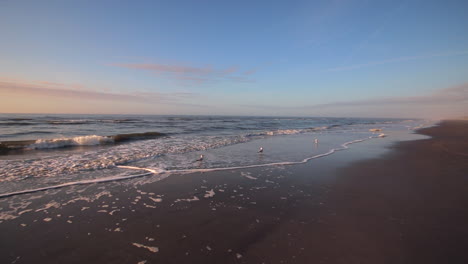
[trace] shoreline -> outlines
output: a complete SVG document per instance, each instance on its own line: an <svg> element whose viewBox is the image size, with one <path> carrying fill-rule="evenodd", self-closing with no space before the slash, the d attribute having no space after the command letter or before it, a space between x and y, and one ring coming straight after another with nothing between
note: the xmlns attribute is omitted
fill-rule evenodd
<svg viewBox="0 0 468 264"><path fill-rule="evenodd" d="M0 193L0 199L20 195L46 191L79 185L84 185L117 181L121 181L148 176L164 178L169 177L173 175L176 176L199 173L213 172L252 169L253 168L263 168L277 166L288 166L304 164L312 160L317 159L331 155L337 152L349 149L348 146L356 143L360 143L370 139L376 139L380 136L371 136L371 137L349 141L342 144L337 148L332 148L326 152L316 154L299 161L282 161L249 165L245 165L234 167L218 167L198 169L187 169L165 170L160 170L142 167L138 167L123 165L117 165L116 168L120 168L146 172L144 173L134 175L117 177L106 177L88 180L75 181L62 183L57 185L47 186L32 189L28 189L4 193Z"/></svg>
<svg viewBox="0 0 468 264"><path fill-rule="evenodd" d="M385 144L371 142L358 144L356 148L299 165L241 169L233 171L199 172L188 175L175 175L153 183L150 179L135 179L112 184L90 185L83 189L82 194L96 194L94 199L65 202L71 195L66 188L56 190L20 210L31 210L14 219L1 222L0 259L2 263L138 263L145 260L149 263L397 263L464 263L468 258L464 251L468 244L468 213L464 213L468 200L463 188L468 182L465 176L468 171L464 154L468 141L468 121L444 121L438 126L417 131L433 138L400 142L392 145L390 151L377 150ZM363 160L355 155L360 152L372 157L372 150L382 154L377 157ZM455 178L440 178L447 173ZM435 190L438 197L431 197ZM6 199L0 201L2 208ZM430 242L435 237L438 242Z"/></svg>

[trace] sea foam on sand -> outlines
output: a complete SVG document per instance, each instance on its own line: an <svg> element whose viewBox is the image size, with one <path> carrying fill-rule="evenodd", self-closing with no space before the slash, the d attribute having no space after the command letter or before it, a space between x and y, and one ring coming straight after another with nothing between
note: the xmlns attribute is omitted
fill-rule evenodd
<svg viewBox="0 0 468 264"><path fill-rule="evenodd" d="M131 244L139 248L144 248L154 253L157 253L159 251L158 247L153 247L147 246L137 243L133 243Z"/></svg>

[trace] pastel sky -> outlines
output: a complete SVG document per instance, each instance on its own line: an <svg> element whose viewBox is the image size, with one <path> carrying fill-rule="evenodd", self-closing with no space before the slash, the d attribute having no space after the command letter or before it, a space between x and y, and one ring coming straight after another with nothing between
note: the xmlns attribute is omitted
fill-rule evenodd
<svg viewBox="0 0 468 264"><path fill-rule="evenodd" d="M425 0L405 1L346 0L310 1L119 1L8 0L0 2L0 113L65 113L245 115L403 117L420 117L441 118L468 115L468 1L429 1Z"/></svg>

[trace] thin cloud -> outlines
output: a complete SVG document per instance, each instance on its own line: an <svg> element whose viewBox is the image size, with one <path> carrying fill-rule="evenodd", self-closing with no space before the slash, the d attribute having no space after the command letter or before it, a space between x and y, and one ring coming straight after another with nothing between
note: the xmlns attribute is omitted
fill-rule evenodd
<svg viewBox="0 0 468 264"><path fill-rule="evenodd" d="M355 106L362 106L397 105L420 105L443 104L456 104L465 102L468 103L468 83L466 83L461 85L448 88L442 89L432 94L424 96L400 97L394 97L378 98L362 100L336 102L311 106L308 107L332 107Z"/></svg>
<svg viewBox="0 0 468 264"><path fill-rule="evenodd" d="M468 51L456 51L454 52L438 53L426 55L416 56L411 56L394 58L385 60L368 62L367 63L351 65L347 66L332 68L327 69L324 71L331 72L351 70L367 67L378 65L408 61L425 59L437 57L447 57L452 56L467 55Z"/></svg>
<svg viewBox="0 0 468 264"><path fill-rule="evenodd" d="M273 62L265 62L255 67L254 67L243 72L242 74L247 76L255 74L265 68L270 66L274 64ZM280 63L278 62L277 62L275 63Z"/></svg>
<svg viewBox="0 0 468 264"><path fill-rule="evenodd" d="M234 73L238 71L238 67L233 66L233 67L228 68L222 71L224 74L230 74Z"/></svg>
<svg viewBox="0 0 468 264"><path fill-rule="evenodd" d="M198 74L202 75L215 73L213 69L209 67L200 68L187 66L175 65L152 64L111 64L112 66L123 67L123 68L136 69L158 72L172 73L179 74Z"/></svg>
<svg viewBox="0 0 468 264"><path fill-rule="evenodd" d="M247 78L241 76L242 73L236 65L225 69L217 69L210 66L202 67L197 67L182 65L175 65L151 63L150 64L128 63L115 63L109 65L117 67L139 70L151 72L163 77L179 81L188 82L194 84L203 84L208 82L221 81L244 82L250 82L254 80ZM256 73L254 71L250 74Z"/></svg>
<svg viewBox="0 0 468 264"><path fill-rule="evenodd" d="M69 86L60 83L60 88L54 83L41 81L41 82L16 81L0 80L0 92L3 92L13 94L21 94L34 95L80 99L95 100L120 101L147 103L154 104L155 102L160 103L173 103L182 99L194 96L192 93L168 93L146 92L118 93L95 91L79 89L81 90L75 89L75 85Z"/></svg>
<svg viewBox="0 0 468 264"><path fill-rule="evenodd" d="M245 75L251 75L256 73L257 71L257 69L256 68L248 70L243 73Z"/></svg>
<svg viewBox="0 0 468 264"><path fill-rule="evenodd" d="M311 105L295 106L288 107L288 106L254 105L241 105L244 107L275 110L279 109L288 110L302 110L326 109L348 107L382 106L423 106L440 105L455 106L466 105L468 108L468 82L460 85L442 89L428 95L405 97L393 97L373 98L360 100L342 101L320 104Z"/></svg>

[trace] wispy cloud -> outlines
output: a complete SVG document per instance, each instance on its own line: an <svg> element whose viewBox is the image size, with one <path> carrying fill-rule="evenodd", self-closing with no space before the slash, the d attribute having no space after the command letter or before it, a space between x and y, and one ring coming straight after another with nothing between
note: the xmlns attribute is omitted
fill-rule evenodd
<svg viewBox="0 0 468 264"><path fill-rule="evenodd" d="M255 74L260 71L274 64L274 63L270 61L268 62L264 62L257 66L244 71L242 74L247 75L251 75Z"/></svg>
<svg viewBox="0 0 468 264"><path fill-rule="evenodd" d="M444 57L455 56L468 55L468 51L464 50L466 51L458 51L441 53L437 53L425 55L415 56L411 56L401 57L384 60L377 61L373 61L365 63L352 65L340 67L326 69L325 71L330 72L342 71L351 70L379 65L407 61L427 59L437 57Z"/></svg>
<svg viewBox="0 0 468 264"><path fill-rule="evenodd" d="M153 104L155 103L174 103L185 98L193 97L195 95L191 93L169 93L147 92L140 92L120 93L88 90L80 85L70 85L45 81L37 81L15 80L4 78L0 78L0 92L3 92L11 94L24 94L28 96L33 95L38 96L60 97L76 99L97 100L120 101L147 103Z"/></svg>
<svg viewBox="0 0 468 264"><path fill-rule="evenodd" d="M445 104L468 103L468 82L461 85L438 90L438 91L428 95L415 96L407 97L394 97L374 98L362 100L346 101L336 102L324 104L320 104L312 106L304 106L307 107L335 107L352 106L393 105L409 105L407 104L416 105Z"/></svg>
<svg viewBox="0 0 468 264"><path fill-rule="evenodd" d="M156 72L170 73L179 74L193 74L200 75L211 74L216 71L210 67L195 67L179 65L174 65L152 64L112 64L112 66L122 67L126 68L135 69L146 70ZM220 71L220 73L222 72L224 71Z"/></svg>
<svg viewBox="0 0 468 264"><path fill-rule="evenodd" d="M238 67L234 66L223 69L214 68L210 66L198 67L183 65L173 65L167 64L147 63L143 64L139 63L115 63L110 65L112 66L130 69L141 70L151 72L163 77L175 80L193 83L194 84L201 84L209 82L220 81L247 82L251 82L255 81L251 78L246 77L246 75L251 75L255 73L255 71L248 73L248 71L241 71Z"/></svg>
<svg viewBox="0 0 468 264"><path fill-rule="evenodd" d="M243 73L243 74L247 75L251 75L256 73L258 69L257 68L253 68L253 69L248 70Z"/></svg>
<svg viewBox="0 0 468 264"><path fill-rule="evenodd" d="M354 110L358 110L362 112L363 109L372 109L376 107L383 109L393 107L416 107L422 112L426 111L430 113L433 106L443 106L450 110L450 108L465 109L466 114L468 114L468 82L460 85L447 88L441 89L431 94L425 95L405 97L385 97L364 99L360 100L340 101L321 104L296 106L287 106L257 105L242 105L243 107L247 107L271 111L275 110L288 111L292 111L306 113L310 111L314 113L320 112L325 113L329 111L335 113L343 113L338 111L342 109L346 110L343 114L348 115L352 114ZM412 113L399 112L401 116L407 116ZM381 112L380 115L385 115L385 112Z"/></svg>

